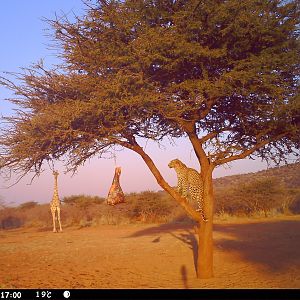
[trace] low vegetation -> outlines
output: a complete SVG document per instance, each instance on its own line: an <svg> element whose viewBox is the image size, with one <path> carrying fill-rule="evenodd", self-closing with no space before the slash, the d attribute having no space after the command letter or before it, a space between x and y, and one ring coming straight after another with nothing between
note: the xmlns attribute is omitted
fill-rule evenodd
<svg viewBox="0 0 300 300"><path fill-rule="evenodd" d="M231 217L272 217L279 214L300 214L300 163L254 173L225 177L214 180L215 192L215 218L224 219ZM156 223L181 222L193 222L179 205L165 192L158 192L144 191L146 192L126 194L126 202L113 207L106 204L105 199L97 196L74 195L63 198L61 216L64 227L71 226L86 227L107 224ZM5 207L2 200L0 208L0 229L8 229L22 227L40 227L46 230L52 226L52 220L48 204L39 204L33 201L20 204L18 207Z"/></svg>
<svg viewBox="0 0 300 300"><path fill-rule="evenodd" d="M164 192L156 192L146 191L141 193L132 193L126 195L126 203L120 204L116 206L110 206L106 204L105 199L96 196L76 195L69 196L62 199L61 217L64 227L69 226L77 226L82 227L109 224L151 223L159 223L185 221L190 220L185 215L184 211ZM6 207L0 211L0 229L6 229L15 228L23 226L29 227L34 226L42 227L46 229L52 227L52 221L49 208L49 204L37 204L33 205L33 202L26 202L17 207Z"/></svg>
<svg viewBox="0 0 300 300"><path fill-rule="evenodd" d="M222 216L261 216L267 217L282 213L285 214L296 214L300 213L300 163L278 167L253 173L223 177L214 180L214 184L216 201L215 210L217 215Z"/></svg>

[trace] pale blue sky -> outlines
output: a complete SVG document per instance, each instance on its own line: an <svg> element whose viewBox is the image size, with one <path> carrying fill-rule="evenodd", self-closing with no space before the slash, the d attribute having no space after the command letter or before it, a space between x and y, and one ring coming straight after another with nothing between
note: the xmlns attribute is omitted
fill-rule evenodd
<svg viewBox="0 0 300 300"><path fill-rule="evenodd" d="M50 41L45 32L49 27L41 18L53 18L56 11L60 16L63 10L72 19L72 12L82 15L84 5L78 0L10 0L8 1L0 1L0 35L1 39L0 54L0 72L8 71L15 72L21 67L27 67L41 59L49 66L58 62L51 51L47 49ZM71 174L64 174L61 164L56 165L60 173L59 180L59 191L60 197L75 194L81 194L106 196L111 183L114 172L114 160L101 159L93 158L85 166L80 168L75 176L71 177ZM26 177L16 185L8 189L3 187L10 185L14 181L6 182L0 176L0 197L7 203L12 203L16 204L29 201L34 201L45 203L51 201L53 186L53 178L51 170L47 169L44 173L29 186L31 176ZM138 155L128 150L124 151L117 153L117 164L122 167L121 184L125 192L136 192L146 190L161 190L152 175ZM165 149L160 148L154 143L148 142L146 150L152 157L165 178L172 185L176 185L176 177L175 172L167 167L168 162L177 157L191 167L198 168L197 163L190 144L185 139L181 139L176 142L177 146L171 146L165 141ZM266 168L266 164L259 161L245 160L232 163L231 167L221 167L215 170L214 177L243 173L252 172ZM12 107L3 100L12 94L0 86L0 114L4 115L13 114Z"/></svg>

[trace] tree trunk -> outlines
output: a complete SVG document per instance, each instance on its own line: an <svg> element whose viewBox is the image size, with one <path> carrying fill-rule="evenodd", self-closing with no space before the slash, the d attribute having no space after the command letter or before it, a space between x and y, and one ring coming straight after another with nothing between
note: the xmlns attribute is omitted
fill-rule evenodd
<svg viewBox="0 0 300 300"><path fill-rule="evenodd" d="M213 250L212 227L212 223L210 220L206 223L202 222L201 226L199 223L198 234L198 251L197 272L197 277L203 279L212 278L213 276Z"/></svg>
<svg viewBox="0 0 300 300"><path fill-rule="evenodd" d="M205 215L208 220L207 223L203 221L199 213L194 210L186 201L182 196L178 194L176 190L169 186L162 176L152 160L143 150L140 146L130 148L141 156L152 173L157 180L158 184L174 198L199 225L198 230L198 235L199 239L198 246L197 275L198 278L213 278L213 240L212 236L213 218L213 206L214 200L212 180L212 175L213 167L208 164L202 168L202 172L204 188L203 198L204 204L204 211Z"/></svg>
<svg viewBox="0 0 300 300"><path fill-rule="evenodd" d="M214 200L212 180L212 176L211 172L207 172L205 177L203 178L204 184L204 195L203 193L204 209L205 215L208 220L207 222L201 221L197 224L199 225L198 232L198 250L197 273L197 277L202 279L213 278L213 206Z"/></svg>

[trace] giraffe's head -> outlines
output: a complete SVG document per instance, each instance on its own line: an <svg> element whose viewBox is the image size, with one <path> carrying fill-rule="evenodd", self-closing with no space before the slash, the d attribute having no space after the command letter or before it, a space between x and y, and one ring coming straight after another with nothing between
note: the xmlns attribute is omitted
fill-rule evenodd
<svg viewBox="0 0 300 300"><path fill-rule="evenodd" d="M170 169L171 168L177 168L186 167L184 163L182 163L179 159L175 159L171 161L170 161L168 165Z"/></svg>
<svg viewBox="0 0 300 300"><path fill-rule="evenodd" d="M59 174L57 170L55 171L53 171L53 174L56 178Z"/></svg>

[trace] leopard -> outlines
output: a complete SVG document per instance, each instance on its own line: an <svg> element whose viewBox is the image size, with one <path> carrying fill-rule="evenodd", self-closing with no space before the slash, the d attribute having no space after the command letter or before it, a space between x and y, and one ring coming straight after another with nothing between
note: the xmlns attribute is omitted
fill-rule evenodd
<svg viewBox="0 0 300 300"><path fill-rule="evenodd" d="M197 207L196 211L200 212L203 221L207 222L209 220L205 216L204 211L203 190L204 192L203 185L203 180L201 174L195 170L186 166L185 164L178 159L174 159L168 163L169 168L174 168L175 172L176 172L178 181L177 186L177 191L181 196L185 198L189 201L188 195L192 203L197 203Z"/></svg>

